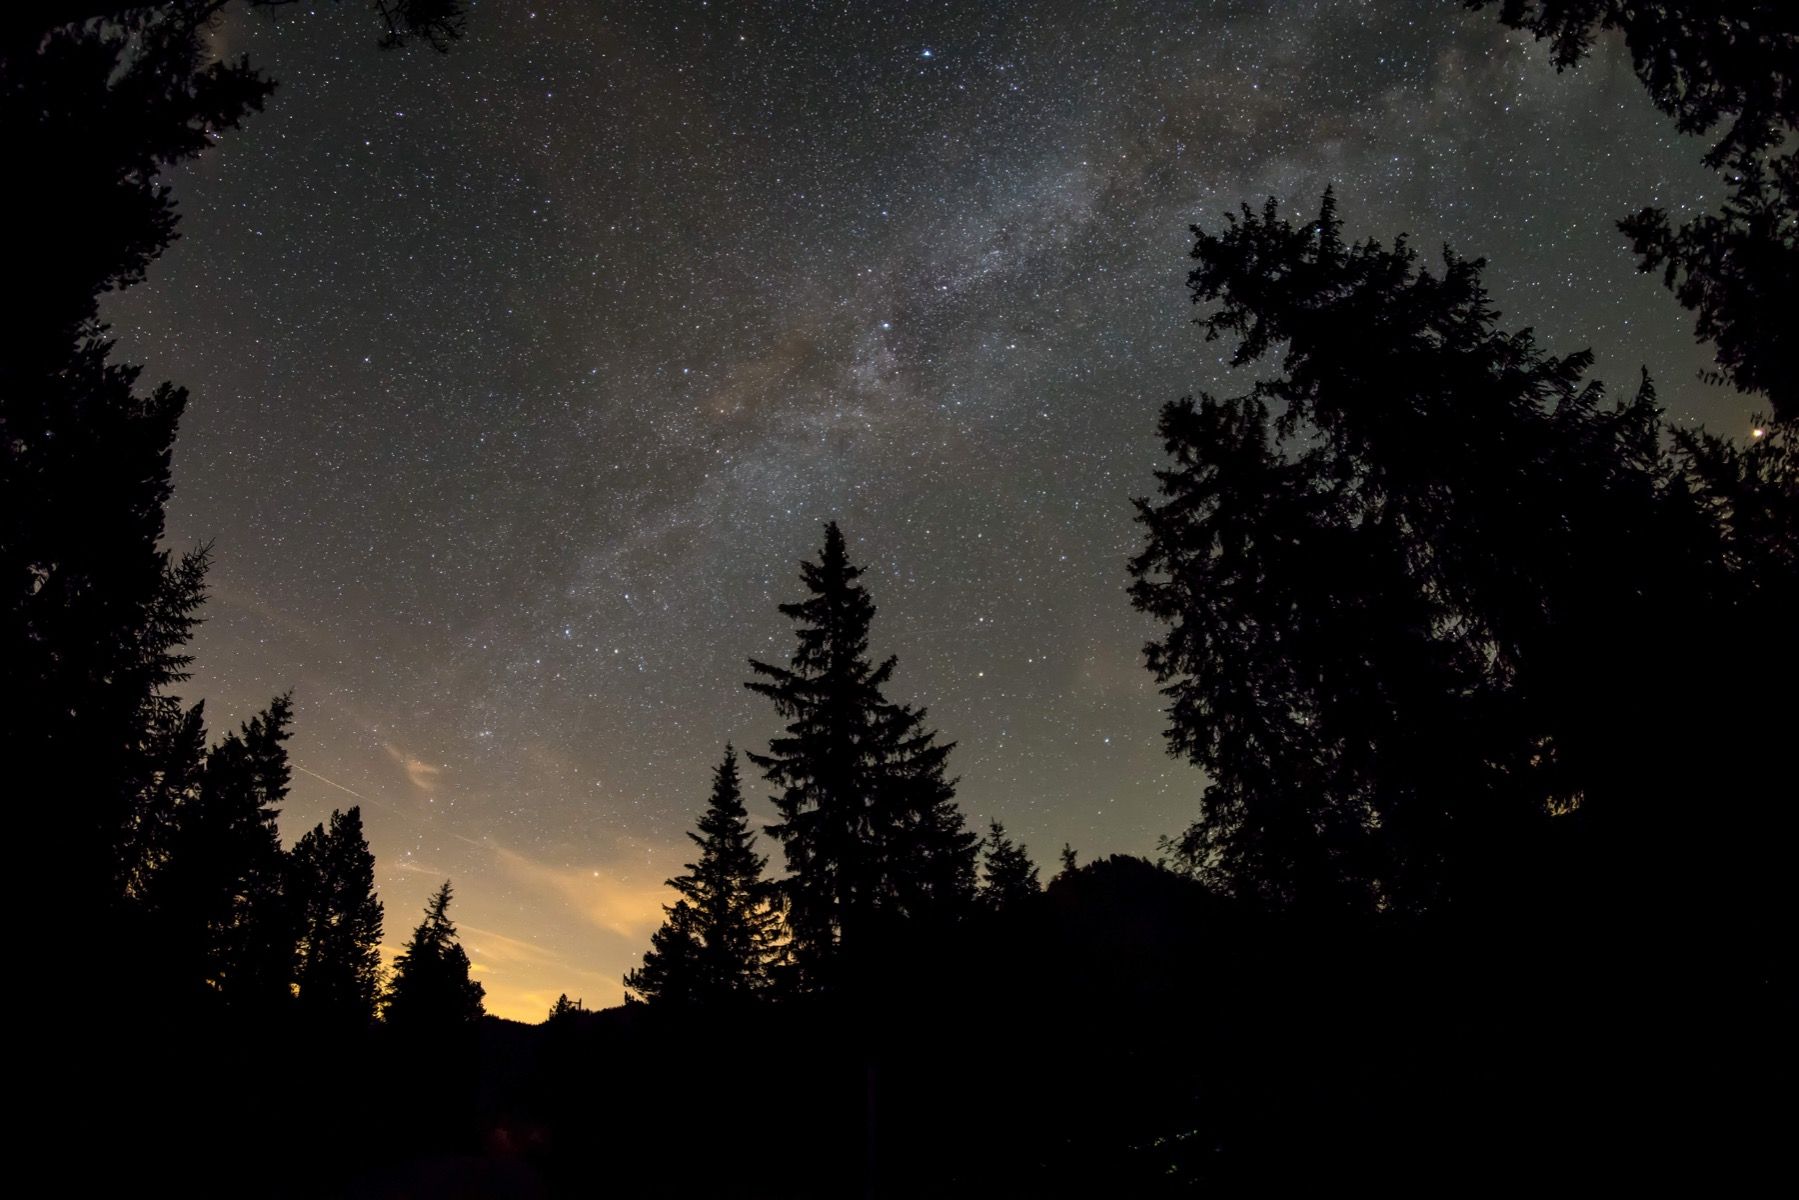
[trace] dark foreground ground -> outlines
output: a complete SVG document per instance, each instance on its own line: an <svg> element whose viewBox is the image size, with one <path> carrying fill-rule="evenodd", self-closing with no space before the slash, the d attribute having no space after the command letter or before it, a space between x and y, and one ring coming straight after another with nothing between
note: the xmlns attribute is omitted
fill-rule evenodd
<svg viewBox="0 0 1799 1200"><path fill-rule="evenodd" d="M1036 902L972 928L893 950L853 997L719 1012L658 1012L636 1004L533 1027L489 1018L466 1037L405 1046L381 1035L270 1039L216 1030L125 1031L129 1083L104 1090L70 1140L93 1151L66 1159L73 1180L203 1195L498 1196L1184 1196L1372 1186L1391 1192L1669 1185L1735 1190L1765 1175L1783 1138L1775 1101L1788 1057L1774 983L1716 953L1648 933L1523 921L1486 932L1413 926L1303 928L1229 911L1183 879L1138 860L1115 858L1060 878Z"/></svg>

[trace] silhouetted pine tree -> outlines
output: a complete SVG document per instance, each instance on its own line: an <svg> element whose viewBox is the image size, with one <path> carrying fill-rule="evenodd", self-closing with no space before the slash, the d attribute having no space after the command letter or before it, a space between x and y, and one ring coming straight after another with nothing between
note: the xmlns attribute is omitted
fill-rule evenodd
<svg viewBox="0 0 1799 1200"><path fill-rule="evenodd" d="M781 918L772 886L762 878L767 859L757 854L743 799L735 749L727 745L723 759L715 770L710 802L689 838L701 849L698 861L686 865L687 874L666 881L681 896L676 905L664 908L669 918L641 968L626 975L625 984L644 999L680 1003L711 1003L755 995L767 988L770 967L778 951Z"/></svg>
<svg viewBox="0 0 1799 1200"><path fill-rule="evenodd" d="M10 6L0 47L0 150L15 171L41 182L16 194L15 220L32 235L16 240L8 339L0 363L0 657L8 663L0 746L22 793L63 797L28 814L27 843L59 846L76 923L113 930L119 923L97 916L133 885L127 855L138 800L151 790L158 743L176 733L182 714L163 689L185 678L188 659L181 651L201 600L205 552L174 560L161 546L172 442L187 394L166 384L140 395L135 368L108 362L111 344L96 317L100 294L135 283L174 236L173 206L157 172L192 158L261 101L267 86L242 65L214 62L200 35L209 6L193 3L134 14L130 25L66 29L44 38L48 17L41 5Z"/></svg>
<svg viewBox="0 0 1799 1200"><path fill-rule="evenodd" d="M446 913L452 898L452 886L447 879L427 904L425 916L397 958L385 1006L385 1021L394 1029L413 1034L441 1033L470 1025L483 1015L484 987L470 978L470 961L456 938L456 928Z"/></svg>
<svg viewBox="0 0 1799 1200"><path fill-rule="evenodd" d="M186 678L189 657L181 652L203 599L204 550L175 561L161 546L171 444L185 395L165 386L146 399L133 393L134 370L105 363L105 347L90 341L53 372L9 379L0 394L0 567L5 577L3 632L10 677L0 721L0 752L19 767L15 781L25 792L55 793L69 800L26 815L31 842L65 846L74 904L89 912L114 905L129 887L129 851L137 804L153 792L158 746L180 729L182 711L164 690Z"/></svg>
<svg viewBox="0 0 1799 1200"><path fill-rule="evenodd" d="M550 1010L545 1021L553 1023L566 1020L588 1011L580 998L572 1000L563 992Z"/></svg>
<svg viewBox="0 0 1799 1200"><path fill-rule="evenodd" d="M1202 818L1181 842L1191 868L1214 886L1280 905L1414 909L1542 886L1529 851L1547 836L1603 826L1616 858L1648 862L1673 849L1628 841L1678 827L1678 787L1703 788L1700 754L1673 768L1657 728L1705 676L1708 652L1663 631L1697 627L1722 576L1716 545L1660 445L1659 414L1647 383L1630 404L1605 405L1599 386L1581 381L1591 355L1545 356L1527 332L1499 332L1474 263L1446 252L1441 275L1422 270L1406 243L1344 245L1328 191L1318 221L1297 226L1247 207L1216 236L1196 229L1193 299L1218 304L1201 320L1209 337L1233 336L1238 367L1282 349L1281 370L1240 397L1170 403L1159 428L1174 465L1160 473L1161 500L1138 502L1146 549L1131 563L1133 604L1169 624L1146 654L1170 701L1169 747L1208 771Z"/></svg>
<svg viewBox="0 0 1799 1200"><path fill-rule="evenodd" d="M140 394L137 368L109 361L113 343L97 315L100 295L137 284L175 237L178 213L162 173L194 159L261 105L274 86L243 61L218 57L208 34L222 5L216 0L45 0L0 8L0 155L18 177L37 181L10 197L14 228L31 231L12 244L7 340L0 358L0 659L8 664L8 686L0 694L0 749L19 793L62 798L19 815L24 843L57 846L68 895L65 917L99 936L120 935L122 954L141 941L115 909L142 884L141 833L161 819L136 807L163 803L157 791L168 739L180 736L184 715L165 689L187 677L184 646L201 603L206 551L175 557L162 547L171 448L187 393L166 383ZM375 0L390 43L419 38L440 46L462 29L459 0ZM78 995L102 990L72 985Z"/></svg>
<svg viewBox="0 0 1799 1200"><path fill-rule="evenodd" d="M930 921L955 920L972 909L977 891L978 836L966 828L966 821L955 801L955 781L946 776L947 758L955 743L938 743L936 731L924 727L925 710L891 705L886 713L886 752L881 789L876 793L875 812L890 814L891 826L887 831L890 895L888 911L899 916Z"/></svg>
<svg viewBox="0 0 1799 1200"><path fill-rule="evenodd" d="M1069 843L1065 843L1060 852L1059 860L1061 869L1058 875L1073 875L1078 869L1077 854Z"/></svg>
<svg viewBox="0 0 1799 1200"><path fill-rule="evenodd" d="M359 806L332 812L328 827L322 823L301 837L290 853L289 881L298 939L296 977L299 1008L311 1020L329 1024L369 1024L375 1020L380 987L379 947L383 928L383 906L375 894L374 859L364 836Z"/></svg>
<svg viewBox="0 0 1799 1200"><path fill-rule="evenodd" d="M292 716L291 699L283 695L211 750L192 796L173 811L166 859L148 880L144 891L179 987L202 987L234 1007L259 1012L284 1004L289 996L294 964L294 927L285 887L286 860L276 823L291 778L285 748Z"/></svg>
<svg viewBox="0 0 1799 1200"><path fill-rule="evenodd" d="M1029 858L1027 847L1011 842L999 820L991 820L990 835L983 843L984 857L981 897L984 904L994 910L1003 909L1020 900L1040 893L1042 889L1037 866Z"/></svg>
<svg viewBox="0 0 1799 1200"><path fill-rule="evenodd" d="M842 533L831 523L818 562L801 564L807 598L779 606L795 622L798 642L788 667L751 661L756 677L745 686L771 699L787 726L765 754L748 756L780 790L773 799L781 819L766 830L783 843L789 876L785 884L792 957L802 977L818 983L834 959L870 954L878 928L904 918L952 915L967 910L973 896L975 836L965 828L944 769L952 744L939 744L921 709L893 703L883 695L895 668L894 658L875 664L868 658L868 635L875 607L849 560Z"/></svg>
<svg viewBox="0 0 1799 1200"><path fill-rule="evenodd" d="M187 677L186 643L202 600L207 551L173 554L162 545L171 449L187 393L167 384L140 390L137 368L111 361L112 339L97 315L100 295L138 283L175 236L176 210L163 172L192 160L261 104L271 85L241 60L221 55L213 37L220 0L37 0L0 6L0 154L14 178L35 181L11 191L7 332L0 358L0 657L7 669L0 695L0 748L11 793L40 799L15 811L14 842L55 851L62 888L58 924L29 922L21 955L59 978L68 998L52 1017L76 1028L101 1074L54 1070L37 1090L43 1112L65 1111L97 1094L124 1094L148 1079L143 1045L122 1043L174 1016L163 1007L208 984L239 1008L286 1001L291 938L266 929L279 888L256 837L179 827L224 822L222 792L244 789L240 746L225 745L214 770L198 711L186 712L168 691ZM375 0L393 35L431 35L457 16L455 0ZM128 1124L161 1154L178 1140L151 1132L142 1107L107 1133L120 1163L137 1160L122 1138ZM173 1102L161 1108L211 1132L209 1153L234 1136ZM144 1022L115 1021L120 986L131 986ZM259 860L196 861L215 851ZM197 922L177 935L176 915Z"/></svg>
<svg viewBox="0 0 1799 1200"><path fill-rule="evenodd" d="M182 809L197 799L208 755L203 701L182 712L177 710L172 721L159 719L147 747L146 763L136 795L131 798L129 819L119 857L125 898L141 906L150 902L156 878L172 855Z"/></svg>
<svg viewBox="0 0 1799 1200"><path fill-rule="evenodd" d="M696 912L689 900L681 899L671 906L665 906L665 920L651 936L651 949L645 953L642 965L625 974L624 983L629 992L627 1000L639 998L673 1004L688 1004L705 991L700 958L703 944Z"/></svg>

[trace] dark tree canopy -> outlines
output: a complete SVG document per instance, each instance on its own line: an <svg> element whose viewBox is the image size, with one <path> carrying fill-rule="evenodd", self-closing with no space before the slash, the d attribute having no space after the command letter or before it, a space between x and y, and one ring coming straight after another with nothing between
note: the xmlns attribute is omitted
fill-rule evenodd
<svg viewBox="0 0 1799 1200"><path fill-rule="evenodd" d="M298 940L295 982L300 1009L312 1019L329 1023L369 1024L376 1018L380 987L380 944L383 928L383 907L375 892L375 860L364 836L359 806L332 812L328 825L318 825L301 837L290 854L290 893Z"/></svg>
<svg viewBox="0 0 1799 1200"><path fill-rule="evenodd" d="M293 917L286 888L286 861L276 824L291 778L285 748L292 716L291 700L283 695L211 750L195 787L173 812L165 860L146 884L147 899L180 987L204 989L236 1007L259 1011L282 1005L289 996L294 964Z"/></svg>
<svg viewBox="0 0 1799 1200"><path fill-rule="evenodd" d="M967 831L945 768L953 743L938 743L922 709L890 701L885 694L897 660L870 661L869 632L875 608L836 524L831 523L817 562L801 564L807 598L779 607L796 625L797 645L787 667L752 660L751 689L769 698L787 725L765 754L748 756L780 790L773 799L781 819L766 831L783 843L789 875L786 893L792 956L802 975L816 976L841 955L852 960L870 951L879 929L908 918L933 919L965 912L974 897L975 836Z"/></svg>
<svg viewBox="0 0 1799 1200"><path fill-rule="evenodd" d="M1730 632L1730 644L1710 647L1714 665L1710 688L1696 692L1707 715L1692 733L1717 738L1727 747L1747 738L1746 751L1718 754L1711 779L1719 793L1735 797L1716 818L1714 838L1742 841L1743 848L1729 858L1738 877L1732 895L1747 887L1775 912L1780 905L1777 880L1785 874L1775 860L1791 835L1790 805L1782 799L1791 792L1793 764L1788 747L1799 717L1799 601L1799 423L1791 420L1758 429L1746 444L1698 430L1674 430L1674 456L1683 486L1702 504L1726 580L1715 600L1715 626Z"/></svg>
<svg viewBox="0 0 1799 1200"><path fill-rule="evenodd" d="M1557 69L1573 68L1586 57L1600 31L1619 30L1624 36L1637 74L1659 109L1675 118L1682 133L1710 134L1721 124L1727 127L1707 159L1711 166L1723 165L1740 150L1760 151L1777 144L1799 121L1799 14L1786 0L1466 0L1470 9L1497 8L1500 21L1549 43Z"/></svg>
<svg viewBox="0 0 1799 1200"><path fill-rule="evenodd" d="M103 908L129 887L128 841L156 787L157 761L183 732L184 713L166 689L186 678L190 660L182 648L197 620L207 559L205 549L177 558L161 547L164 504L169 494L169 456L185 395L165 385L146 397L134 393L135 370L107 363L105 344L89 340L57 371L7 380L0 394L0 571L4 576L0 634L10 669L1 739L19 786L77 798L30 815L33 835L63 846L83 904Z"/></svg>
<svg viewBox="0 0 1799 1200"><path fill-rule="evenodd" d="M1651 389L1616 405L1583 378L1590 355L1547 356L1527 331L1501 332L1480 282L1481 263L1445 253L1440 274L1422 268L1406 242L1344 244L1328 192L1318 221L1292 225L1270 204L1197 236L1190 285L1209 338L1234 337L1236 367L1272 358L1278 369L1239 397L1170 403L1159 426L1173 465L1159 473L1161 499L1138 502L1146 546L1132 563L1132 602L1169 625L1146 654L1170 701L1169 747L1209 772L1203 817L1180 843L1188 862L1217 887L1274 903L1346 908L1425 908L1531 886L1515 867L1551 828L1654 826L1672 778L1698 785L1697 756L1673 770L1654 726L1689 686L1716 685L1705 647L1664 631L1693 628L1731 586L1711 526L1664 450Z"/></svg>
<svg viewBox="0 0 1799 1200"><path fill-rule="evenodd" d="M42 184L23 197L34 238L22 246L17 283L35 302L19 316L28 323L3 368L9 381L33 381L43 372L64 370L71 347L102 332L95 322L100 295L141 282L149 265L176 237L177 210L160 173L195 158L262 104L274 86L244 62L212 61L202 35L216 5L197 0L131 9L129 21L51 27L51 32L8 43L0 54L5 147L15 162L39 172ZM36 8L21 4L8 19L18 20Z"/></svg>
<svg viewBox="0 0 1799 1200"><path fill-rule="evenodd" d="M187 643L203 602L208 549L176 553L163 545L171 454L187 394L173 385L140 386L138 368L112 361L112 340L99 315L103 295L139 283L178 233L166 172L193 160L262 103L272 86L242 61L216 60L208 26L225 4L212 0L133 3L37 0L0 6L0 149L17 180L7 212L14 224L5 351L0 356L0 658L8 663L0 707L0 743L24 817L14 832L20 846L57 854L64 901L57 922L38 922L23 957L61 979L71 1001L55 1007L56 1038L77 1030L85 1062L41 1081L40 1109L89 1114L65 1125L88 1150L97 1127L121 1162L161 1155L200 1127L212 1154L286 1124L318 1062L285 1062L297 987L313 1002L325 994L321 932L293 864L371 879L366 847L334 818L332 831L285 854L275 825L290 781L285 746L293 710L285 696L209 750L202 706L186 707L170 692L188 677ZM368 888L328 925L362 953L346 992L366 1020L380 910ZM454 5L384 5L402 34L454 16ZM94 1096L152 1095L152 1104L94 1104Z"/></svg>
<svg viewBox="0 0 1799 1200"><path fill-rule="evenodd" d="M261 99L255 80L201 64L198 39L157 26L143 30L134 54L125 54L129 35L75 31L51 38L33 52L10 41L0 53L0 150L32 187L15 190L16 218L32 235L16 240L7 350L0 362L0 630L10 674L0 736L24 792L73 798L31 814L26 837L65 848L76 903L96 915L133 883L122 843L153 821L132 811L153 787L145 751L171 735L180 715L163 690L184 678L189 659L181 652L202 597L204 552L176 561L161 546L171 450L186 393L167 385L139 394L136 369L108 362L110 344L94 321L99 294L135 281L172 238L172 205L154 180L157 169L190 158L206 145L205 129L227 127ZM33 6L9 8L9 21Z"/></svg>
<svg viewBox="0 0 1799 1200"><path fill-rule="evenodd" d="M1715 347L1719 377L1745 392L1765 395L1782 421L1799 416L1799 343L1790 314L1799 308L1799 50L1799 7L1786 0L1466 0L1473 9L1497 7L1500 21L1550 42L1557 69L1574 67L1586 56L1600 30L1621 31L1638 75L1655 103L1686 133L1719 136L1706 157L1707 165L1723 173L1730 195L1721 210L1677 225L1661 208L1647 207L1620 222L1644 271L1659 271L1679 302L1697 315L1697 336Z"/></svg>
<svg viewBox="0 0 1799 1200"><path fill-rule="evenodd" d="M97 316L102 295L137 283L176 236L177 212L163 173L194 159L263 103L273 85L242 60L215 60L205 35L225 0L41 0L0 10L0 153L18 178L32 181L12 193L13 242L6 353L0 357L0 646L11 680L0 714L0 744L24 792L71 798L30 815L28 838L62 846L78 907L109 927L119 900L143 887L144 855L168 852L144 840L168 821L162 780L190 727L167 689L187 678L184 645L198 617L208 553L173 554L162 545L172 445L187 396L171 384L140 390L137 368L110 361L112 341ZM374 0L390 38L443 42L461 31L457 0Z"/></svg>
<svg viewBox="0 0 1799 1200"><path fill-rule="evenodd" d="M135 774L136 787L128 799L125 834L117 855L123 898L140 908L151 902L158 877L171 858L184 809L197 799L206 764L207 742L203 701L183 711L172 702L158 705L157 719L142 747L143 757Z"/></svg>
<svg viewBox="0 0 1799 1200"><path fill-rule="evenodd" d="M675 905L666 907L667 921L654 936L643 965L625 976L626 986L645 1000L686 1004L716 1003L753 996L766 990L778 948L781 917L772 887L762 878L767 859L757 853L742 795L736 752L727 744L722 762L715 768L710 801L690 839L701 849L697 862L686 864L686 873L666 881L680 895Z"/></svg>
<svg viewBox="0 0 1799 1200"><path fill-rule="evenodd" d="M1789 314L1799 311L1799 154L1763 157L1743 153L1725 169L1731 193L1718 213L1702 215L1676 226L1662 209L1648 207L1619 222L1646 271L1661 271L1664 282L1682 305L1696 314L1696 336L1713 345L1718 365L1717 377L1744 392L1765 395L1777 419L1790 423L1799 420L1799 391L1793 383L1799 367L1799 335Z"/></svg>
<svg viewBox="0 0 1799 1200"><path fill-rule="evenodd" d="M705 994L705 982L700 958L704 943L696 911L688 900L681 899L664 908L665 920L651 935L651 945L641 965L627 973L624 980L628 999L681 1005L695 1003L694 998Z"/></svg>
<svg viewBox="0 0 1799 1200"><path fill-rule="evenodd" d="M1002 910L1023 899L1040 893L1042 889L1037 866L1031 860L1025 845L1011 841L999 820L991 820L989 836L982 843L983 855L981 897L984 904L995 911Z"/></svg>
<svg viewBox="0 0 1799 1200"><path fill-rule="evenodd" d="M423 920L396 958L385 1006L385 1021L394 1029L416 1035L444 1034L470 1025L483 1015L484 987L470 977L470 960L456 937L456 927L446 914L453 895L451 885L447 879L428 903Z"/></svg>

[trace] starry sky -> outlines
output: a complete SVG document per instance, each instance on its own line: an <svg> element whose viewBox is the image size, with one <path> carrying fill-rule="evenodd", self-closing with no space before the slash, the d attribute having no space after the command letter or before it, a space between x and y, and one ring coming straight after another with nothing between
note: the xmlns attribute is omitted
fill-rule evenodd
<svg viewBox="0 0 1799 1200"><path fill-rule="evenodd" d="M1718 200L1702 151L1651 107L1618 44L1558 76L1540 47L1449 0L1179 0L1076 4L478 0L453 52L379 52L368 12L354 3L231 15L213 34L220 54L246 53L281 82L267 110L174 178L184 235L142 284L108 303L123 358L193 391L177 452L171 543L214 542L216 559L192 684L217 731L296 691L295 780L282 825L289 841L335 807L362 804L396 946L442 878L494 1013L537 1021L560 991L609 1006L653 930L724 742L758 749L775 726L764 701L743 689L747 656L781 659L792 635L778 612L829 519L840 520L878 605L874 650L900 656L893 696L925 704L946 738L970 820L1002 819L1047 867L1065 841L1087 856L1144 852L1194 819L1204 776L1163 753L1158 695L1140 660L1151 627L1127 605L1125 562L1137 543L1129 499L1151 490L1158 406L1187 392L1240 388L1190 323L1188 225L1273 193L1307 212L1334 181L1349 236L1413 237L1490 259L1488 279L1507 326L1531 325L1557 353L1592 346L1599 376L1628 388L1647 364L1674 419L1740 432L1748 405L1703 382L1689 317L1629 259L1611 220L1647 202L1686 212Z"/></svg>

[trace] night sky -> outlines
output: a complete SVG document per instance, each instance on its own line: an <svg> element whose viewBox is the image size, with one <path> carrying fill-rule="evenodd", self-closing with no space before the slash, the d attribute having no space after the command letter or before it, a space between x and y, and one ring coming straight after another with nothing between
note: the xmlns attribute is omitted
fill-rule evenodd
<svg viewBox="0 0 1799 1200"><path fill-rule="evenodd" d="M1580 71L1557 76L1541 47L1448 0L1369 3L824 4L481 0L453 52L380 53L365 5L235 15L216 31L222 53L247 53L282 84L268 108L175 180L184 234L142 285L108 304L124 357L193 390L177 453L171 543L214 542L216 559L192 684L220 732L291 686L298 702L288 840L339 806L362 802L394 946L443 877L493 1013L537 1021L560 991L608 1006L645 947L725 740L760 749L773 714L741 685L749 655L780 660L793 641L776 603L798 597L797 564L839 519L879 606L874 651L900 656L893 697L925 703L947 739L970 821L1000 817L1047 869L1066 840L1084 855L1143 853L1193 820L1204 776L1163 754L1158 697L1139 655L1150 628L1124 598L1133 496L1151 490L1158 406L1187 392L1239 390L1189 321L1188 225L1274 193L1308 214L1334 181L1349 236L1411 234L1481 256L1506 325L1532 325L1557 353L1592 346L1599 376L1627 389L1646 363L1673 418L1740 433L1748 404L1702 382L1689 316L1632 264L1611 221L1644 203L1711 208L1719 189L1608 41Z"/></svg>

